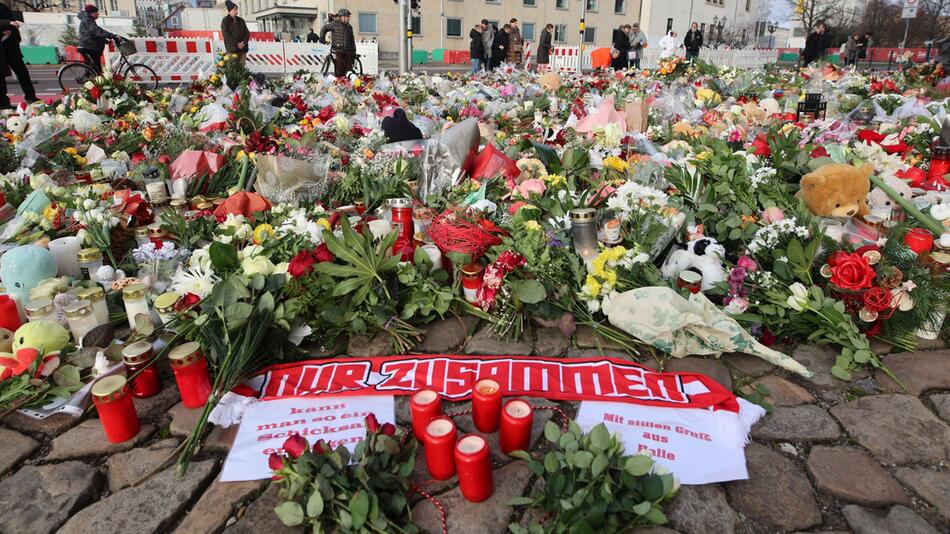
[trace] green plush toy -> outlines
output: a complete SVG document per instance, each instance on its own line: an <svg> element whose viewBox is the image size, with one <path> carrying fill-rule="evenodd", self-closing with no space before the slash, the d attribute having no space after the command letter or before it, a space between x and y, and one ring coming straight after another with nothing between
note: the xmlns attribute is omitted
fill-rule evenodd
<svg viewBox="0 0 950 534"><path fill-rule="evenodd" d="M66 329L56 322L43 320L26 323L18 328L14 334L12 349L14 353L23 348L33 348L39 350L43 355L62 350L70 342L70 334Z"/></svg>

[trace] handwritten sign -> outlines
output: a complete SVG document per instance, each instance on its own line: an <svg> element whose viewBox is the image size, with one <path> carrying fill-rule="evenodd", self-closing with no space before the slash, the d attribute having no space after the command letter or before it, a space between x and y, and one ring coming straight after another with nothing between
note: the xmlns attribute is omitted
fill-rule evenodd
<svg viewBox="0 0 950 534"><path fill-rule="evenodd" d="M253 403L245 412L234 443L224 465L221 477L221 481L243 481L270 478L272 474L267 461L270 454L274 452L281 453L284 441L294 433L301 435L312 445L321 438L332 447L343 445L352 452L356 446L365 436L364 418L371 413L375 414L380 424L395 423L394 410L394 398L390 396L350 396L346 397L327 397L287 398Z"/></svg>
<svg viewBox="0 0 950 534"><path fill-rule="evenodd" d="M658 464L670 470L682 484L702 484L747 479L748 475L745 462L744 447L747 431L739 431L742 425L738 414L721 410L713 412L707 409L676 409L612 402L583 401L576 420L586 432L599 423L604 423L611 432L619 434L625 445L627 453L648 452ZM761 414L761 408L740 399L740 410L749 410L750 416L746 420L755 421Z"/></svg>

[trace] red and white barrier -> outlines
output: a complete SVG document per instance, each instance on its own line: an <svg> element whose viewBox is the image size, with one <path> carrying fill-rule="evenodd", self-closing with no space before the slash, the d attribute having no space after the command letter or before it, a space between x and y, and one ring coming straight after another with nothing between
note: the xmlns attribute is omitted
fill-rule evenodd
<svg viewBox="0 0 950 534"><path fill-rule="evenodd" d="M776 50L735 50L701 49L700 58L717 66L758 67L777 60L778 55ZM550 56L550 68L555 71L570 72L576 72L580 69L590 69L592 64L591 52L602 47L596 46L585 46L582 57L578 47L570 46L557 46L552 49ZM661 54L661 50L648 48L642 51L640 67L646 69L654 69L658 67ZM683 50L677 50L676 54L683 55Z"/></svg>
<svg viewBox="0 0 950 534"><path fill-rule="evenodd" d="M160 39L134 39L137 53L128 57L131 62L145 64L155 71L160 83L184 82L197 80L210 74L214 69L220 52L224 50L224 42L207 39L184 39L164 38ZM245 62L249 70L256 73L281 74L290 74L298 71L321 72L329 52L329 46L312 43L294 43L250 41ZM378 43L359 42L357 48L364 74L378 74ZM111 44L105 51L107 65L115 65L120 59L120 55Z"/></svg>

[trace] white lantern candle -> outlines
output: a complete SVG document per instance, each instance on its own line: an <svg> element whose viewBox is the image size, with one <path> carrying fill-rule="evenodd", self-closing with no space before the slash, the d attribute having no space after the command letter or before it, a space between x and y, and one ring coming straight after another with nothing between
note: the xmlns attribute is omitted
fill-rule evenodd
<svg viewBox="0 0 950 534"><path fill-rule="evenodd" d="M48 245L49 251L53 254L58 270L59 276L68 276L78 278L81 274L79 264L77 258L77 254L81 248L81 240L75 236L69 236L60 238L50 241Z"/></svg>

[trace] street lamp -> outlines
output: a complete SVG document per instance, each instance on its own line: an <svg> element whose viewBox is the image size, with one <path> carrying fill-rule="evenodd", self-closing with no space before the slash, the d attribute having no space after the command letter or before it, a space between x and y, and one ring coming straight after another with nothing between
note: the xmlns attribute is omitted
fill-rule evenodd
<svg viewBox="0 0 950 534"><path fill-rule="evenodd" d="M776 29L776 23L769 21L768 23L767 30L770 35L769 44L769 48L772 49L774 48L774 42L773 40Z"/></svg>

